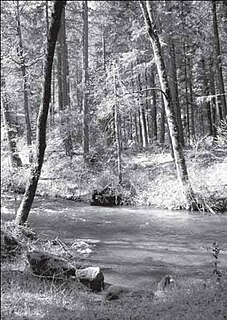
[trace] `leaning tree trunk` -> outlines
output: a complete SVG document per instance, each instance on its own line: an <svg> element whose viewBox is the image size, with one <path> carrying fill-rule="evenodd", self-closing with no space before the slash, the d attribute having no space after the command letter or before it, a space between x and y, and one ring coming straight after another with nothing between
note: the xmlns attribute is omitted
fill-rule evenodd
<svg viewBox="0 0 227 320"><path fill-rule="evenodd" d="M61 15L64 7L66 3L66 0L55 0L54 6L47 47L47 51L45 61L45 69L42 100L37 121L36 153L34 161L32 165L25 192L22 201L18 210L16 219L18 224L23 225L27 220L34 198L43 163L46 145L46 131L47 119L51 94L51 84L52 70L53 60L57 38L58 32L60 28L61 19Z"/></svg>
<svg viewBox="0 0 227 320"><path fill-rule="evenodd" d="M173 152L177 173L178 179L182 186L182 190L185 197L186 205L187 209L196 209L196 203L192 188L189 179L186 165L181 144L180 145L179 133L173 108L169 85L167 80L167 76L164 62L162 54L161 49L159 38L153 16L152 7L152 1L146 1L146 5L144 1L140 1L141 8L144 16L145 23L147 27L151 43L153 48L154 56L156 64L160 82L164 100L165 108L166 115L168 123L171 141L172 142Z"/></svg>

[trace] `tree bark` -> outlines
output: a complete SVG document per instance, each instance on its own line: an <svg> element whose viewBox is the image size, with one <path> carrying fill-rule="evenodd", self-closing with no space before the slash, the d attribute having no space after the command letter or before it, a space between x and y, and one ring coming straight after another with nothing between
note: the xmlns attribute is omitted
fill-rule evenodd
<svg viewBox="0 0 227 320"><path fill-rule="evenodd" d="M16 138L15 129L13 126L10 113L10 109L7 95L5 91L6 90L5 81L3 74L2 73L1 80L1 91L3 117L6 131L7 135L7 138L9 146L10 155L11 163L12 167L20 167L22 166L22 162L20 157L18 151L15 138Z"/></svg>
<svg viewBox="0 0 227 320"><path fill-rule="evenodd" d="M227 114L227 108L225 94L224 82L223 78L222 65L221 52L219 38L219 34L217 17L216 6L216 1L212 0L212 8L213 22L214 42L215 50L216 56L215 54L216 69L218 80L218 91L219 95L218 99L220 102L221 108L220 117L221 121Z"/></svg>
<svg viewBox="0 0 227 320"><path fill-rule="evenodd" d="M65 147L66 155L72 156L72 139L70 130L69 125L69 121L70 99L70 91L69 76L68 53L66 38L65 19L65 8L62 13L61 20L61 25L58 36L57 54L58 56L58 76L59 110L64 111L67 113L62 112L60 115L61 123L61 133L63 137L64 147Z"/></svg>
<svg viewBox="0 0 227 320"><path fill-rule="evenodd" d="M184 41L183 45L184 61L184 71L185 89L185 95L186 113L186 136L189 143L190 140L190 123L189 106L189 102L188 83L187 62L186 49L186 45Z"/></svg>
<svg viewBox="0 0 227 320"><path fill-rule="evenodd" d="M121 150L122 148L121 143L122 145L121 141L120 122L120 117L119 112L117 99L116 98L114 109L114 115L115 133L115 138L117 153L117 167L118 179L118 183L121 184L122 182L122 169ZM115 96L116 94L116 78L115 81L115 88L114 86L115 92Z"/></svg>
<svg viewBox="0 0 227 320"><path fill-rule="evenodd" d="M21 29L20 14L19 0L17 0L17 12L16 16L17 26L18 46L18 56L20 59L20 64L23 80L23 85L24 105L25 119L26 129L27 145L30 147L32 143L32 137L31 124L29 112L28 92L27 75L25 62L23 50L23 46ZM29 154L29 160L31 163L31 154Z"/></svg>
<svg viewBox="0 0 227 320"><path fill-rule="evenodd" d="M16 220L18 224L22 225L26 222L33 202L42 168L46 146L46 129L48 113L49 109L49 105L51 97L51 84L52 70L53 60L57 38L58 33L60 28L61 18L62 11L66 3L66 0L57 0L54 2L54 6L50 28L45 61L45 70L43 88L42 100L39 111L37 122L36 150L35 158L31 168L31 170L26 187L25 193L17 213Z"/></svg>
<svg viewBox="0 0 227 320"><path fill-rule="evenodd" d="M172 141L173 152L177 173L178 179L181 185L186 204L185 207L189 210L196 209L196 203L194 195L189 179L187 169L183 152L179 137L179 131L178 129L170 92L169 83L168 85L166 70L161 50L161 47L157 30L153 16L152 5L152 1L146 1L146 5L143 1L140 1L141 8L143 13L149 36L153 49L154 56L156 64L160 82L164 100L166 114L167 118L171 141Z"/></svg>
<svg viewBox="0 0 227 320"><path fill-rule="evenodd" d="M145 150L148 146L148 137L147 132L146 117L144 104L143 99L142 89L141 76L142 75L138 74L138 80L139 98L140 113L141 131L142 131L141 134L142 145Z"/></svg>
<svg viewBox="0 0 227 320"><path fill-rule="evenodd" d="M88 97L88 82L89 78L88 69L88 7L87 0L84 0L83 5L83 15L84 19L83 26L83 141L84 157L85 161L89 153L89 118Z"/></svg>
<svg viewBox="0 0 227 320"><path fill-rule="evenodd" d="M177 70L176 61L175 46L174 42L172 38L170 38L170 67L172 88L173 103L175 107L176 111L177 123L178 124L180 141L183 147L184 145L184 139L182 122L181 117L181 110L179 98L178 89L178 85Z"/></svg>
<svg viewBox="0 0 227 320"><path fill-rule="evenodd" d="M157 99L156 94L157 96L156 90L152 90L152 105L151 109L152 125L152 139L157 140ZM150 83L152 88L155 88L155 76L154 72L152 72L150 78Z"/></svg>
<svg viewBox="0 0 227 320"><path fill-rule="evenodd" d="M160 134L159 132L160 137L159 140L161 144L164 144L165 142L165 108L163 95L161 93L161 98L160 96L161 101L160 122Z"/></svg>

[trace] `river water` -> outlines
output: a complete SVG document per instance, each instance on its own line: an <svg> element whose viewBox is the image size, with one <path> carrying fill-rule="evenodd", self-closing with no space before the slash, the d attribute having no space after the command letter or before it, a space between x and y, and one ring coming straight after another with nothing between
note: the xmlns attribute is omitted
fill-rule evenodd
<svg viewBox="0 0 227 320"><path fill-rule="evenodd" d="M171 211L147 208L125 207L118 207L112 208L91 206L87 204L58 199L37 198L34 202L28 221L32 229L47 239L53 239L58 237L65 242L70 243L77 241L84 241L89 244L92 251L87 258L89 263L103 268L106 282L128 286L143 285L158 281L164 274L171 274L175 277L181 276L205 278L208 273L212 274L213 262L211 250L206 250L215 240L223 249L220 254L220 269L227 272L227 214L219 216L194 214L182 211ZM3 213L3 218L8 219L14 218L11 212L13 206L12 201L7 200L4 204Z"/></svg>

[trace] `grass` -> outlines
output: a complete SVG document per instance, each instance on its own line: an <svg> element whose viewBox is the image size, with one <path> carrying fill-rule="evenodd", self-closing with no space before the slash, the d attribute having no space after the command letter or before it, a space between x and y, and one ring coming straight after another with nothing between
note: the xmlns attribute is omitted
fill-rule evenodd
<svg viewBox="0 0 227 320"><path fill-rule="evenodd" d="M65 280L49 279L42 277L35 276L30 270L26 256L27 249L37 249L52 252L60 256L64 256L65 252L62 248L41 240L32 240L28 238L13 223L7 222L2 226L3 230L7 230L23 244L23 251L20 250L17 255L11 256L2 255L3 258L1 268L1 319L6 320L91 320L116 320L120 319L125 320L171 320L169 319L180 320L184 319L193 320L219 320L227 319L227 274L223 271L221 278L214 274L212 276L212 268L206 270L201 278L192 278L188 279L186 274L180 277L174 276L174 282L163 292L156 291L157 284L152 285L146 284L141 288L137 287L133 288L130 292L123 293L119 300L109 301L105 301L105 292L97 293L93 293L86 287L73 278ZM210 248L213 253L213 259L215 253L217 258L220 252L214 251L217 246ZM4 253L4 246L2 246L2 253ZM218 264L214 268L218 269Z"/></svg>
<svg viewBox="0 0 227 320"><path fill-rule="evenodd" d="M174 320L188 319L198 320L227 319L227 298L226 294L227 286L227 280L224 276L219 284L214 278L212 279L188 281L186 278L175 279L175 285L159 296L154 296L153 291L149 288L135 291L131 293L126 293L118 300L105 302L102 293L96 294L91 292L75 280L61 281L56 281L38 278L31 274L23 256L21 256L14 261L5 261L2 265L2 270L1 275L2 279L1 296L2 305L1 312L1 319L6 320L45 320L78 320L105 319L116 320L120 319L125 320L133 319L138 320L162 319L163 320L176 319Z"/></svg>

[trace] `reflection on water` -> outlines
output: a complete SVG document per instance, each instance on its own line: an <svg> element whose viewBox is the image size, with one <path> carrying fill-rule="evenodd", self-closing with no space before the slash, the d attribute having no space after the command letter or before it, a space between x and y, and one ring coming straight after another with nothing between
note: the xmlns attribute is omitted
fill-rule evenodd
<svg viewBox="0 0 227 320"><path fill-rule="evenodd" d="M186 212L160 210L147 208L121 207L114 208L96 207L70 201L40 198L35 201L29 217L29 223L32 228L44 237L53 239L57 236L64 241L72 243L76 240L85 241L93 245L93 252L89 258L89 263L101 266L104 270L106 281L114 283L129 285L153 281L168 273L172 274L192 276L202 276L208 269L212 275L212 255L206 248L212 244L215 239L224 249L221 253L221 268L227 270L227 216L203 216ZM13 208L13 204L7 201L7 208Z"/></svg>

